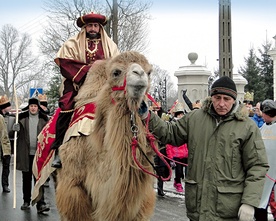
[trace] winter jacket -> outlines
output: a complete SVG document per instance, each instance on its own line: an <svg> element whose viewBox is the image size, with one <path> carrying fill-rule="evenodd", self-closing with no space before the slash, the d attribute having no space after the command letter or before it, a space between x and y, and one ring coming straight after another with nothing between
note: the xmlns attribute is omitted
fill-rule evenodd
<svg viewBox="0 0 276 221"><path fill-rule="evenodd" d="M179 146L175 146L168 144L166 145L167 149L166 147L167 150L167 154L170 159L173 159L174 157L179 158L181 159L189 157L188 156L188 151L187 144L184 144L178 147Z"/></svg>
<svg viewBox="0 0 276 221"><path fill-rule="evenodd" d="M29 129L29 111L26 111L19 114L19 118L20 130L18 133L17 146L16 169L22 171L26 172L30 170L29 165L29 154L30 150ZM38 135L46 124L48 120L48 119L47 115L43 114L44 113L39 112L39 119L37 127L37 131Z"/></svg>
<svg viewBox="0 0 276 221"><path fill-rule="evenodd" d="M176 122L165 122L161 120L153 114L150 114L149 130L162 142L167 143L177 146L187 143L189 149L188 158L188 174L185 181L185 198L188 218L194 221L238 221L238 211L242 203L257 207L259 204L265 179L265 175L269 167L267 159L264 144L259 129L256 125L248 116L247 111L236 103L230 112L223 118L219 121L212 107L211 98L207 98L203 103L202 109L195 110L186 115Z"/></svg>
<svg viewBox="0 0 276 221"><path fill-rule="evenodd" d="M257 125L260 129L265 122L262 117L263 116L259 116L256 114L255 113L253 117L250 118L257 124Z"/></svg>
<svg viewBox="0 0 276 221"><path fill-rule="evenodd" d="M10 141L8 136L7 127L3 116L0 113L0 148L2 148L3 156L10 155L11 155L11 146Z"/></svg>

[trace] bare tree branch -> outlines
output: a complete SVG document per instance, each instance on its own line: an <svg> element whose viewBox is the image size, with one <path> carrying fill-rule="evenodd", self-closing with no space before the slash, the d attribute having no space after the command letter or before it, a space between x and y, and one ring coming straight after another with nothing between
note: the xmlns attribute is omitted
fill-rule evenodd
<svg viewBox="0 0 276 221"><path fill-rule="evenodd" d="M39 65L38 59L32 55L31 48L31 38L26 34L20 34L13 26L9 25L4 25L1 30L0 35L0 91L8 96L12 102L13 96L13 89L15 85L20 95L20 89L27 82L33 82L41 80L41 74L42 70Z"/></svg>

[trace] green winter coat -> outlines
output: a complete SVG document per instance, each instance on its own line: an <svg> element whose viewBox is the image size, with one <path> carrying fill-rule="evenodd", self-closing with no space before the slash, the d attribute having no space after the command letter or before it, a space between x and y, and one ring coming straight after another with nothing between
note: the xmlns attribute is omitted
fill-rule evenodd
<svg viewBox="0 0 276 221"><path fill-rule="evenodd" d="M178 146L187 143L189 148L188 165L188 173L185 182L185 198L188 218L194 221L238 221L238 211L241 204L246 204L257 207L260 201L266 173L269 168L264 145L260 132L254 121L249 118L247 113L241 106L235 105L232 109L231 113L219 122L214 116L211 100L209 97L203 104L202 109L192 111L176 122L169 123L163 121L154 114L151 114L149 125L150 131L163 143L169 143Z"/></svg>

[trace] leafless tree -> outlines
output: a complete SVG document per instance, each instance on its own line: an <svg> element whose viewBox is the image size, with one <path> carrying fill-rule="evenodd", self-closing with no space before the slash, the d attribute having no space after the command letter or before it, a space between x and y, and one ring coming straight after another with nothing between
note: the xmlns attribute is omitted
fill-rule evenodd
<svg viewBox="0 0 276 221"><path fill-rule="evenodd" d="M98 13L104 14L109 18L108 23L105 27L107 32L118 46L120 51L135 50L141 52L145 51L148 43L147 38L147 21L150 17L148 11L152 3L141 3L141 0L119 0L121 1L114 0L110 1L106 0L105 2L97 0L46 0L43 8L48 12L49 18L49 25L43 29L45 30L43 35L39 41L43 55L53 58L55 54L63 43L71 36L75 35L80 30L76 25L77 18L92 11Z"/></svg>
<svg viewBox="0 0 276 221"><path fill-rule="evenodd" d="M0 90L1 94L6 94L13 101L14 85L21 96L25 96L24 91L19 91L27 84L29 85L34 84L38 83L36 82L41 79L42 71L39 65L38 59L32 55L31 46L31 39L29 35L25 34L20 34L17 29L12 26L7 24L2 27L0 33Z"/></svg>
<svg viewBox="0 0 276 221"><path fill-rule="evenodd" d="M48 18L48 25L44 27L43 35L38 40L43 58L43 65L49 79L54 79L59 72L53 60L62 44L69 38L77 34L81 29L75 25L77 18L85 14L92 12L103 14L108 18L108 24L104 27L107 33L118 46L121 52L125 51L134 50L138 51L142 53L146 51L148 42L147 37L147 22L150 18L148 11L151 5L150 0L146 0L146 4L141 2L145 0L116 0L49 0L45 0L43 8L47 12ZM48 94L58 94L54 92L56 89L50 86L47 91Z"/></svg>
<svg viewBox="0 0 276 221"><path fill-rule="evenodd" d="M166 93L166 97L167 109L169 109L176 100L177 98L177 88L172 78L172 77L168 71L162 69L158 66L157 65L153 65L153 72L151 76L151 85L150 94L153 95L155 94L153 93L159 93L159 99L164 99L160 93L162 93L162 90L160 90L160 84L163 88L165 85Z"/></svg>
<svg viewBox="0 0 276 221"><path fill-rule="evenodd" d="M147 25L147 21L151 18L148 11L151 6L151 2L149 1L146 3L142 2L139 0L120 0L118 3L118 0L112 0L112 4L107 0L106 0L108 7L109 11L106 11L110 17L109 22L110 22L109 32L113 39L118 45L122 52L123 51L132 50L136 50L140 52L144 52L146 50L148 42L147 40L148 34Z"/></svg>

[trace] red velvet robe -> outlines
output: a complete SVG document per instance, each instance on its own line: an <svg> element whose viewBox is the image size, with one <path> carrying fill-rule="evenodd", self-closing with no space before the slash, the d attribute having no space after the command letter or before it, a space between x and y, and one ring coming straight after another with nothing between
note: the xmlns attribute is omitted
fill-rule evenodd
<svg viewBox="0 0 276 221"><path fill-rule="evenodd" d="M60 107L62 111L70 110L74 108L74 98L77 94L78 93L73 83L77 84L79 87L84 81L87 73L93 63L97 60L99 60L104 59L104 55L103 48L101 42L98 45L98 50L91 56L89 52L86 52L86 59L87 63L84 63L76 60L59 58L60 64L60 70L63 77L65 77L65 81L63 83L64 88L62 94L62 95L59 100L59 107ZM96 45L91 42L89 42L88 47L92 52Z"/></svg>

